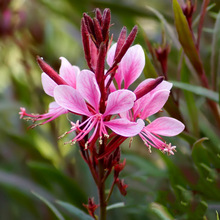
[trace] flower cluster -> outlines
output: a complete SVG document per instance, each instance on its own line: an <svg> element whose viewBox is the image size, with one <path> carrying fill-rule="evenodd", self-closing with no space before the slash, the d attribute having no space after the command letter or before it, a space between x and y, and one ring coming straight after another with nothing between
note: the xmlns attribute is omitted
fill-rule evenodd
<svg viewBox="0 0 220 220"><path fill-rule="evenodd" d="M116 134L125 137L132 137L138 134L143 140L148 147L152 146L165 152L172 154L175 147L165 143L159 135L166 136L174 136L180 133L184 129L184 125L176 119L168 117L161 117L151 122L148 118L152 115L160 111L168 99L172 84L160 78L156 79L147 79L138 85L134 92L129 90L130 85L139 77L143 70L145 63L144 51L140 45L136 45L129 48L118 65L114 78L116 83L114 84L112 80L108 90L108 94L104 103L104 111L101 107L101 92L95 74L90 70L81 70L76 66L72 66L65 58L61 57L61 61L60 74L56 76L56 80L52 77L49 71L53 72L47 64L39 57L38 62L44 71L48 71L42 73L42 83L45 93L54 98L54 102L50 103L49 108L49 112L41 115L29 114L22 107L20 114L22 119L25 115L27 119L31 119L34 121L45 120L42 124L49 122L54 119L63 114L69 113L80 115L85 119L81 122L77 121L72 123L72 129L66 133L76 131L77 135L71 140L72 144L82 140L88 135L90 135L84 145L85 149L99 138L100 144L103 138L109 138L109 128ZM117 46L115 43L109 50L107 56L107 62L111 69L113 64ZM105 91L110 78L106 73L104 76Z"/></svg>
<svg viewBox="0 0 220 220"><path fill-rule="evenodd" d="M88 165L99 190L100 194L100 210L107 206L106 205L113 189L114 185L118 187L122 195L126 195L126 190L127 186L124 181L119 179L119 174L123 169L126 162L120 163L120 153L119 146L129 137L139 135L149 149L153 147L158 149L165 153L172 154L176 147L166 143L160 135L165 136L174 136L183 131L184 125L179 121L173 118L167 117L160 117L151 122L149 117L161 110L168 99L172 85L161 77L154 79L147 79L140 83L134 91L130 90L131 86L141 74L145 65L145 57L143 49L140 45L131 46L137 34L137 27L135 26L127 37L127 28L123 28L116 43L111 46L112 40L109 40L110 16L110 9L105 9L103 13L97 8L95 18L91 18L86 14L84 14L81 26L82 38L86 61L89 69L80 70L78 66L72 66L67 59L61 57L61 65L59 74L48 65L44 60L39 57L37 59L39 65L43 71L42 76L42 82L43 88L46 94L53 97L54 101L50 103L48 113L42 114L28 114L24 108L21 108L20 117L34 121L41 121L40 124L35 124L31 127L47 123L64 114L75 114L81 116L81 121L78 120L71 123L71 129L63 135L75 132L75 137L69 142L73 144L78 142L80 147L82 157ZM110 192L105 201L103 195L103 184L113 169L114 171L114 179ZM94 212L97 207L91 199L88 206L86 206L93 217ZM106 60L109 68L105 70Z"/></svg>

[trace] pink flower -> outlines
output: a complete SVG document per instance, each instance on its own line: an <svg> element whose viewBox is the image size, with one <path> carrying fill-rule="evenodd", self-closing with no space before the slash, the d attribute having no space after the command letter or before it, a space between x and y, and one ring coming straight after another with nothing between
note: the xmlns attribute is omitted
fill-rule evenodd
<svg viewBox="0 0 220 220"><path fill-rule="evenodd" d="M166 81L163 81L154 89L147 93L147 94L136 100L134 105L132 109L126 112L120 114L120 116L134 122L141 119L144 121L146 119L150 123L142 129L139 135L148 147L152 146L165 152L172 154L176 147L166 143L159 135L168 136L173 136L177 135L183 131L184 125L179 121L173 118L167 117L162 117L157 119L152 122L149 121L148 117L160 111L166 102L169 96L172 84ZM126 89L138 78L143 70L145 63L145 58L143 49L140 45L136 45L129 48L125 55L119 64L115 77L118 88L121 88L123 82ZM108 54L107 61L110 66L113 64L117 44L114 44L110 49ZM134 92L136 94L145 87L147 87L153 79L147 79L140 83Z"/></svg>
<svg viewBox="0 0 220 220"><path fill-rule="evenodd" d="M76 89L67 85L61 85L57 86L54 90L54 97L59 106L60 106L67 110L76 114L83 115L88 118L80 124L79 124L78 120L76 123L72 123L73 127L68 133L73 131L77 131L77 136L71 141L74 143L81 140L88 134L92 131L92 133L89 138L85 146L86 147L93 139L98 134L101 142L103 136L108 138L108 133L106 127L110 128L115 133L125 137L130 137L135 135L139 133L142 129L144 125L143 121L139 120L136 122L132 122L125 118L119 118L110 120L110 116L119 114L132 108L134 104L136 97L134 93L128 90L123 89L115 91L109 94L108 98L106 102L106 108L103 114L99 112L99 105L101 97L100 90L95 77L94 73L88 70L82 70L78 76L77 79Z"/></svg>
<svg viewBox="0 0 220 220"><path fill-rule="evenodd" d="M147 94L136 101L131 111L124 113L124 117L128 118L132 121L136 121L139 118L143 120L147 119L146 120L149 124L143 128L139 135L147 146L148 146L150 151L150 146L154 147L161 150L162 152L166 152L173 155L176 147L166 143L159 135L166 136L173 136L177 135L183 131L185 126L179 121L173 118L169 117L161 117L151 122L148 118L152 115L160 111L166 102L169 96L172 84L166 81L164 81L157 86L157 87ZM153 79L147 79L138 86L134 92L135 92L144 87Z"/></svg>
<svg viewBox="0 0 220 220"><path fill-rule="evenodd" d="M25 119L34 121L45 120L47 120L39 124L41 124L41 125L49 122L60 116L60 115L68 113L68 110L60 106L55 102L53 102L49 104L49 108L48 113L42 114L35 114L37 115L25 113L26 112L25 108L20 108L21 111L19 113L21 118L25 117ZM61 57L61 66L59 72L60 72L59 77L60 77L70 86L74 88L76 88L76 80L78 73L79 75L80 70L77 66L73 66L69 63L67 59L63 57ZM47 74L43 72L41 76L41 77L43 88L46 94L52 97L54 97L54 90L57 85L57 83L50 78ZM38 124L31 126L34 127L38 125Z"/></svg>

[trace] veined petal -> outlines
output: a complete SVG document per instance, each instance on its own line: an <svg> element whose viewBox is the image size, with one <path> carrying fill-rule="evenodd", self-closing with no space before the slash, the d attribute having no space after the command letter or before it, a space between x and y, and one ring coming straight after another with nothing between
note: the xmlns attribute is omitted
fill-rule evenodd
<svg viewBox="0 0 220 220"><path fill-rule="evenodd" d="M130 122L128 119L122 118L113 120L105 122L104 123L104 124L117 134L118 134L125 137L131 137L136 135L140 133L144 126L144 121L140 119L135 122Z"/></svg>
<svg viewBox="0 0 220 220"><path fill-rule="evenodd" d="M51 102L49 105L49 109L48 112L50 112L58 108L62 108L55 102Z"/></svg>
<svg viewBox="0 0 220 220"><path fill-rule="evenodd" d="M107 62L110 67L114 64L113 63L115 55L117 44L118 43L116 43L112 45L108 52L107 57ZM115 78L117 84L119 89L121 89L121 86L123 78L123 73L120 69L120 63L119 66L118 70L117 70L114 78Z"/></svg>
<svg viewBox="0 0 220 220"><path fill-rule="evenodd" d="M162 117L158 118L148 125L146 127L147 130L152 133L164 136L173 136L177 135L183 131L185 127L183 123L173 118L169 117Z"/></svg>
<svg viewBox="0 0 220 220"><path fill-rule="evenodd" d="M47 74L43 72L41 75L41 79L43 88L46 94L53 97L54 95L54 89L57 85L58 84L54 82Z"/></svg>
<svg viewBox="0 0 220 220"><path fill-rule="evenodd" d="M99 104L101 95L100 92L99 87L96 80L94 73L89 70L83 70L79 75L77 81L77 89L86 101L93 106L97 113L99 110Z"/></svg>
<svg viewBox="0 0 220 220"><path fill-rule="evenodd" d="M138 100L136 101L139 103L139 107L138 112L134 107L134 112L136 115L136 112L139 113L141 112L140 118L145 119L161 110L166 102L167 102L170 92L171 91L165 90L160 90L156 92L151 94L148 94L144 96Z"/></svg>
<svg viewBox="0 0 220 220"><path fill-rule="evenodd" d="M54 90L54 96L55 100L60 106L73 112L79 114L84 115L91 116L91 113L90 113L84 100L80 93L73 88L69 86L65 85L58 85Z"/></svg>
<svg viewBox="0 0 220 220"><path fill-rule="evenodd" d="M62 57L60 57L61 63L60 69L59 71L60 75L68 84L74 88L76 88L76 78L80 71L80 69L76 66L72 66L66 58Z"/></svg>
<svg viewBox="0 0 220 220"><path fill-rule="evenodd" d="M117 44L118 43L116 43L112 45L109 50L107 54L107 62L110 67L111 67L113 63L116 50Z"/></svg>
<svg viewBox="0 0 220 220"><path fill-rule="evenodd" d="M141 46L139 45L135 45L131 47L130 47L122 59L119 65L118 72L122 72L123 73L124 83L124 88L127 89L140 75L145 65L145 57L144 52Z"/></svg>
<svg viewBox="0 0 220 220"><path fill-rule="evenodd" d="M128 90L119 90L112 92L108 97L106 109L105 114L104 112L103 116L109 115L116 114L127 111L128 110L132 108L134 104L136 97L134 93Z"/></svg>

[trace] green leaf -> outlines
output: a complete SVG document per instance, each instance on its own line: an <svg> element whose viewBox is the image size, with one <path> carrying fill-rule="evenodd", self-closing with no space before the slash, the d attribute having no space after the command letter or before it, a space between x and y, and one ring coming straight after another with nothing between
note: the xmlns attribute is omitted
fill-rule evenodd
<svg viewBox="0 0 220 220"><path fill-rule="evenodd" d="M197 50L193 37L186 18L177 0L173 0L173 7L175 24L180 42L183 48L185 53L189 59L193 66L197 72L199 76L203 76L204 74L204 69Z"/></svg>
<svg viewBox="0 0 220 220"><path fill-rule="evenodd" d="M198 136L199 132L198 121L198 109L195 102L194 95L190 92L185 90L183 91L187 106L188 112L192 126L193 135ZM185 64L185 60L183 60L183 62L181 72L181 80L184 84L185 83L189 84L190 80L190 74Z"/></svg>
<svg viewBox="0 0 220 220"><path fill-rule="evenodd" d="M217 211L216 210L217 220L219 220L219 215Z"/></svg>
<svg viewBox="0 0 220 220"><path fill-rule="evenodd" d="M151 203L150 208L150 209L158 218L156 219L161 220L174 220L174 217L168 212L167 208L161 205L162 204L155 203Z"/></svg>
<svg viewBox="0 0 220 220"><path fill-rule="evenodd" d="M188 219L203 219L204 216L207 210L208 206L206 202L204 201L200 201L195 210L190 213L188 217Z"/></svg>
<svg viewBox="0 0 220 220"><path fill-rule="evenodd" d="M32 174L36 176L35 177L43 185L53 189L55 187L56 187L54 190L59 187L60 191L64 193L71 202L80 207L82 203L86 201L86 197L84 192L83 190L74 179L72 179L64 174L61 170L55 168L54 166L43 163L31 161L32 162L28 162L28 165L31 169Z"/></svg>
<svg viewBox="0 0 220 220"><path fill-rule="evenodd" d="M64 220L64 217L62 215L56 208L53 204L46 199L42 197L42 196L37 193L33 191L32 192L33 194L47 205L50 209L56 216L59 220Z"/></svg>
<svg viewBox="0 0 220 220"><path fill-rule="evenodd" d="M199 166L200 163L202 162L206 164L209 164L209 161L207 151L205 147L204 147L202 143L207 140L209 139L207 137L203 137L205 138L202 138L198 140L193 144L192 155L193 160L196 165Z"/></svg>
<svg viewBox="0 0 220 220"><path fill-rule="evenodd" d="M149 58L147 53L145 53L145 63L146 61L145 65L144 72L146 78L151 78L151 77L155 78L159 76L158 75L150 59Z"/></svg>
<svg viewBox="0 0 220 220"><path fill-rule="evenodd" d="M112 209L125 207L125 206L124 202L120 202L118 203L117 203L107 206L107 210L111 210Z"/></svg>
<svg viewBox="0 0 220 220"><path fill-rule="evenodd" d="M130 165L132 165L138 169L142 174L142 175L149 176L157 177L161 177L165 175L163 171L154 165L151 161L147 160L146 159L138 155L128 153L124 154L126 153L122 154L124 155L126 159L126 163Z"/></svg>
<svg viewBox="0 0 220 220"><path fill-rule="evenodd" d="M60 201L59 200L55 202L58 204L70 213L73 214L73 215L81 220L93 220L93 218L81 210L71 204L70 204L66 202Z"/></svg>
<svg viewBox="0 0 220 220"><path fill-rule="evenodd" d="M165 28L167 32L171 38L174 44L177 48L180 48L180 45L178 40L175 35L174 31L168 23L164 17L160 12L153 8L149 6L146 6L147 10L148 10L155 14L160 21L161 21Z"/></svg>
<svg viewBox="0 0 220 220"><path fill-rule="evenodd" d="M190 191L179 185L176 185L174 189L175 189L175 192L178 197L178 201L180 201L183 206L188 207L190 205L190 201L192 198L192 193Z"/></svg>
<svg viewBox="0 0 220 220"><path fill-rule="evenodd" d="M214 101L218 103L219 99L219 97L218 93L204 88L199 86L191 85L187 83L180 82L174 81L169 81L174 84L172 85L177 88L183 89L183 90L191 92L197 95L202 96L209 99Z"/></svg>

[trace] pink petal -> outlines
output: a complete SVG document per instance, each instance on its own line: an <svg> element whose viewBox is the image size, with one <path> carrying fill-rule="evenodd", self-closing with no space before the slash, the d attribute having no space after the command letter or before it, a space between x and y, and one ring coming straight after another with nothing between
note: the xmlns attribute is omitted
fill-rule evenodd
<svg viewBox="0 0 220 220"><path fill-rule="evenodd" d="M152 133L164 136L173 136L177 135L183 131L185 127L183 123L173 118L169 117L162 117L158 118L148 125L146 127L147 130Z"/></svg>
<svg viewBox="0 0 220 220"><path fill-rule="evenodd" d="M114 59L116 49L117 43L116 43L112 45L107 54L107 62L110 67L112 66Z"/></svg>
<svg viewBox="0 0 220 220"><path fill-rule="evenodd" d="M49 111L48 112L52 111L60 107L56 102L51 102L49 105Z"/></svg>
<svg viewBox="0 0 220 220"><path fill-rule="evenodd" d="M141 114L140 118L145 119L161 110L167 101L170 93L170 91L166 90L160 90L152 94L149 94L149 93L138 100L136 101L138 105L138 107L140 108L136 109L136 104L135 102L134 110L134 114L137 114L141 112Z"/></svg>
<svg viewBox="0 0 220 220"><path fill-rule="evenodd" d="M83 70L79 75L77 81L77 89L86 101L93 106L97 113L98 111L99 113L99 103L101 95L100 92L99 87L96 80L94 73L88 70Z"/></svg>
<svg viewBox="0 0 220 220"><path fill-rule="evenodd" d="M115 45L112 45L108 52L107 57L107 62L109 66L112 66L114 59L116 49L117 45L117 43L113 44ZM119 67L117 71L116 70L115 79L119 89L121 89L121 85L123 78L123 73L120 69L120 65L119 63Z"/></svg>
<svg viewBox="0 0 220 220"><path fill-rule="evenodd" d="M105 113L102 115L109 115L116 114L127 111L128 110L132 108L134 104L136 97L134 93L128 90L118 90L113 92L112 91L108 97L106 109Z"/></svg>
<svg viewBox="0 0 220 220"><path fill-rule="evenodd" d="M84 115L91 116L91 114L88 109L86 104L83 98L78 91L71 87L66 85L58 85L54 90L54 96L55 100L60 106L73 112L79 114Z"/></svg>
<svg viewBox="0 0 220 220"><path fill-rule="evenodd" d="M41 75L41 79L43 88L46 94L53 97L54 95L54 89L57 85L47 74L43 72Z"/></svg>
<svg viewBox="0 0 220 220"><path fill-rule="evenodd" d="M68 84L74 88L76 88L76 78L80 71L80 69L76 66L72 66L66 58L62 57L60 57L61 62L60 71L59 69L60 75Z"/></svg>
<svg viewBox="0 0 220 220"><path fill-rule="evenodd" d="M119 65L118 72L122 72L123 73L124 81L124 88L126 89L139 77L142 72L145 65L145 57L144 52L141 46L140 45L137 45L130 47L123 58L122 59Z"/></svg>
<svg viewBox="0 0 220 220"><path fill-rule="evenodd" d="M140 133L144 126L144 124L143 120L140 119L136 122L131 122L128 120L124 118L119 118L121 119L117 119L106 122L104 122L104 124L117 134L118 134L125 137L131 137L136 135Z"/></svg>
<svg viewBox="0 0 220 220"><path fill-rule="evenodd" d="M171 90L173 84L168 82L168 81L163 80L156 88L151 91L151 92L155 92L159 90L165 90L163 89L167 90ZM153 78L149 78L145 80L140 83L134 91L135 92L136 92L146 86L147 86L147 85L150 81L154 80Z"/></svg>

